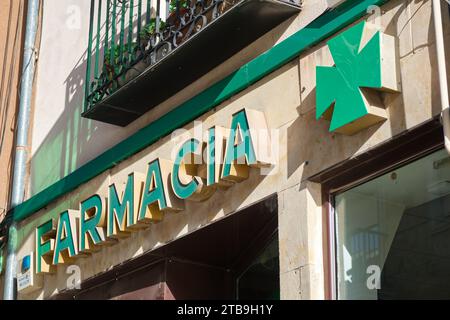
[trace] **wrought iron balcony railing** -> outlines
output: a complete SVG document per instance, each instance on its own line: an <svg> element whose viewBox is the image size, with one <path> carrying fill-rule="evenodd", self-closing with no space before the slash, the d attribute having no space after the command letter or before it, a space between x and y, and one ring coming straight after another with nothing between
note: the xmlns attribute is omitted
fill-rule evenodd
<svg viewBox="0 0 450 320"><path fill-rule="evenodd" d="M279 24L299 11L299 0L91 0L90 24L86 72L84 117L123 126L128 124L150 109L185 87Z"/></svg>

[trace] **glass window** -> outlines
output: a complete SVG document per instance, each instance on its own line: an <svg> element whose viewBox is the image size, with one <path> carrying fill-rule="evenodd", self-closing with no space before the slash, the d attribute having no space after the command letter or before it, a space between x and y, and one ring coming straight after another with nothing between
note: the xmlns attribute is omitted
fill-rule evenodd
<svg viewBox="0 0 450 320"><path fill-rule="evenodd" d="M444 149L396 170L335 196L337 263L337 291L339 299L450 299L450 158Z"/></svg>
<svg viewBox="0 0 450 320"><path fill-rule="evenodd" d="M265 300L280 300L279 268L278 235L275 235L270 242L258 256L238 278L237 281L237 298L240 300L252 300L256 299Z"/></svg>

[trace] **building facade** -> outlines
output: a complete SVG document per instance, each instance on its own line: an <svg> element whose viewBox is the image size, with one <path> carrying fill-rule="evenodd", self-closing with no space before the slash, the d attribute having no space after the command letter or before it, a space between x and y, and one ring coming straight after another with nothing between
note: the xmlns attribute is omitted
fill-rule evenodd
<svg viewBox="0 0 450 320"><path fill-rule="evenodd" d="M10 188L14 155L14 132L19 99L19 86L22 61L25 7L24 3L12 1L2 1L0 4L0 161L3 165L3 169L0 172L0 221L3 221L9 208ZM0 240L0 245L1 251L6 245L6 237L3 237L7 227L5 225ZM0 256L0 272L3 271L5 263L3 255Z"/></svg>
<svg viewBox="0 0 450 320"><path fill-rule="evenodd" d="M447 269L450 259L448 216L450 161L444 143L445 119L440 112L449 105L441 86L447 73L441 61L449 61L450 11L446 2L426 0L358 0L336 1L315 0L167 1L111 0L97 1L40 1L39 49L36 58L25 202L8 209L9 218L2 223L3 236L10 246L4 246L1 282L15 281L18 299L365 299L450 298ZM15 279L6 278L5 263L15 263ZM18 233L13 238L7 231L13 222ZM2 178L2 184L11 188L8 178Z"/></svg>

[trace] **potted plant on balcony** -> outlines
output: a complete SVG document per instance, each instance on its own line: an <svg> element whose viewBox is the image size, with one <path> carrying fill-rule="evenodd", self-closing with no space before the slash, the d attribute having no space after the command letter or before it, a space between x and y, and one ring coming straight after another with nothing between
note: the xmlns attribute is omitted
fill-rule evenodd
<svg viewBox="0 0 450 320"><path fill-rule="evenodd" d="M210 22L220 16L225 12L227 11L236 4L239 0L224 0L220 1L217 1L217 5L216 3L217 9L215 13L217 15L213 17L214 10L213 9L215 8L210 8L205 14L208 20L208 22ZM212 3L215 0L211 0Z"/></svg>
<svg viewBox="0 0 450 320"><path fill-rule="evenodd" d="M177 8L176 0L171 0L169 8L170 14L167 20L169 25L174 25L176 30L180 31L181 35L178 35L179 38L177 42L178 45L185 41L193 35L202 29L216 18L221 15L238 2L240 0L206 0L203 2L198 2L194 0L179 0L179 19L176 13L176 6ZM181 27L181 18L184 17L185 21L184 20L185 25ZM190 10L189 6L193 7Z"/></svg>
<svg viewBox="0 0 450 320"><path fill-rule="evenodd" d="M113 88L115 81L119 87L120 87L130 80L136 76L130 70L137 67L136 66L138 63L125 72L122 76L118 77L117 76L122 73L124 69L128 67L128 64L132 61L139 50L138 44L134 41L131 45L131 51L129 48L128 44L124 44L122 51L122 61L120 61L120 46L114 45L110 48L105 51L104 60L104 70L107 80L111 83L109 87ZM111 61L111 54L112 56L112 64Z"/></svg>
<svg viewBox="0 0 450 320"><path fill-rule="evenodd" d="M167 24L164 20L160 20L159 31L157 33L157 22L156 18L152 18L148 24L144 27L140 33L140 38L144 45L139 50L147 50L150 46L150 51L154 50L158 47L158 43L165 40L168 35L169 28L168 28ZM151 64L150 60L153 60L150 55L147 54L146 57L136 64L134 68L141 72Z"/></svg>
<svg viewBox="0 0 450 320"><path fill-rule="evenodd" d="M196 0L178 0L178 6L179 10L177 12L177 0L171 0L169 3L169 15L167 19L167 24L172 30L176 32L175 36L177 37L176 44L179 45L183 42L189 38L192 33L192 23L189 22L195 15ZM193 11L191 14L191 10Z"/></svg>
<svg viewBox="0 0 450 320"><path fill-rule="evenodd" d="M152 18L149 23L144 27L140 33L140 39L144 41L149 41L156 33L156 18ZM160 20L160 32L162 32L166 27L166 22L162 20Z"/></svg>
<svg viewBox="0 0 450 320"><path fill-rule="evenodd" d="M180 18L185 17L188 12L189 6L189 0L179 0L178 4L179 6L179 16L177 16L177 0L171 0L169 4L169 16L168 16L166 21L168 25L173 25L175 28L175 30L179 29L181 22Z"/></svg>
<svg viewBox="0 0 450 320"><path fill-rule="evenodd" d="M116 77L117 71L116 65L117 66L119 62L119 50L118 46L111 46L113 47L107 49L104 53L103 68L103 72L106 79L109 84L108 85L108 89L114 89L114 81Z"/></svg>

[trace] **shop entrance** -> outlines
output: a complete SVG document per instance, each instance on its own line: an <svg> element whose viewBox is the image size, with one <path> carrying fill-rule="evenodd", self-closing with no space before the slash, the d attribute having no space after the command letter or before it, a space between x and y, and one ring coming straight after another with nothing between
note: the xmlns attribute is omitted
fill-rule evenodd
<svg viewBox="0 0 450 320"><path fill-rule="evenodd" d="M94 278L88 280L83 283L80 290L67 291L58 295L55 299L113 299L118 300L137 299L146 300L159 299L163 300L180 299L279 299L278 216L277 196L271 197L190 234Z"/></svg>

